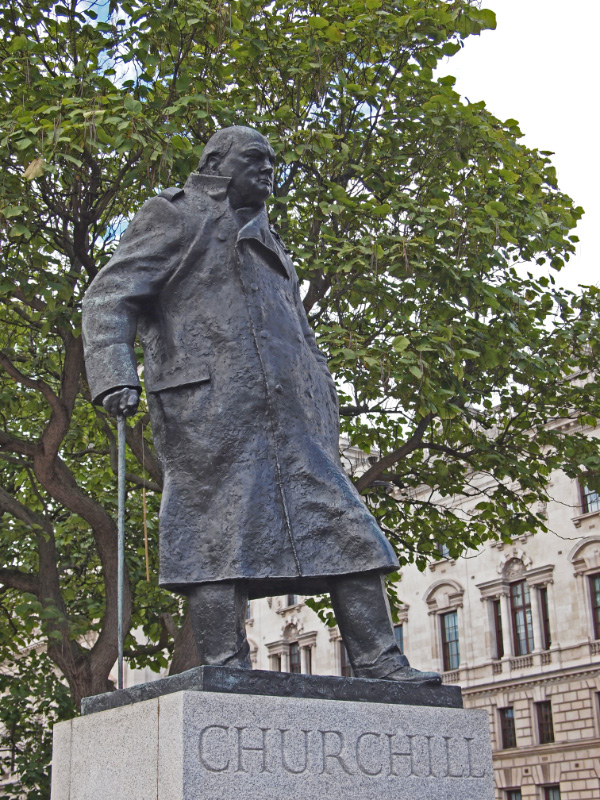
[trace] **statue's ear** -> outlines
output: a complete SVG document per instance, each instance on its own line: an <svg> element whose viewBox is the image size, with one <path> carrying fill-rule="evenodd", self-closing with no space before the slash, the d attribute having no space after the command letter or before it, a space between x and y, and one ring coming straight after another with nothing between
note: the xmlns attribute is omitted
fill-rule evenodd
<svg viewBox="0 0 600 800"><path fill-rule="evenodd" d="M219 165L220 163L220 157L215 153L209 155L204 167L203 172L213 175L220 175Z"/></svg>

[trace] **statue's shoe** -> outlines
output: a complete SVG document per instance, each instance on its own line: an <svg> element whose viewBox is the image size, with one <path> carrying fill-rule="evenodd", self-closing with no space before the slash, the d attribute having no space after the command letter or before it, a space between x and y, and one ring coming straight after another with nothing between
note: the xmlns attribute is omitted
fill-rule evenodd
<svg viewBox="0 0 600 800"><path fill-rule="evenodd" d="M428 685L440 685L442 681L441 675L434 672L424 672L409 666L404 666L395 670L391 673L383 677L382 680L388 680L400 682L407 682L415 684Z"/></svg>

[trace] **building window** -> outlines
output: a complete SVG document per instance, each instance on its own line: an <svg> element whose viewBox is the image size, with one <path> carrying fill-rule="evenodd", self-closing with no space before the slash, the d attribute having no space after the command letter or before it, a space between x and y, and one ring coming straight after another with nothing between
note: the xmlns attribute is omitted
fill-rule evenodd
<svg viewBox="0 0 600 800"><path fill-rule="evenodd" d="M353 677L353 673L346 648L342 640L339 640L339 648L340 670L340 675L344 677Z"/></svg>
<svg viewBox="0 0 600 800"><path fill-rule="evenodd" d="M394 632L395 638L401 653L404 654L404 644L403 627L402 623L394 625Z"/></svg>
<svg viewBox="0 0 600 800"><path fill-rule="evenodd" d="M289 671L292 673L301 674L301 669L300 648L298 643L291 643L289 650Z"/></svg>
<svg viewBox="0 0 600 800"><path fill-rule="evenodd" d="M543 796L544 800L561 800L560 788L559 785L554 785L552 786L548 786L544 787L544 794Z"/></svg>
<svg viewBox="0 0 600 800"><path fill-rule="evenodd" d="M443 670L448 671L458 669L460 662L459 641L457 612L453 611L440 616L442 642L443 664Z"/></svg>
<svg viewBox="0 0 600 800"><path fill-rule="evenodd" d="M502 749L516 748L516 734L514 712L514 707L499 708L500 723L501 741Z"/></svg>
<svg viewBox="0 0 600 800"><path fill-rule="evenodd" d="M600 639L600 574L597 574L590 576L590 582L591 602L593 623L594 639Z"/></svg>
<svg viewBox="0 0 600 800"><path fill-rule="evenodd" d="M286 597L286 606L289 607L297 605L299 601L299 596L296 594L287 594Z"/></svg>
<svg viewBox="0 0 600 800"><path fill-rule="evenodd" d="M272 671L281 671L281 655L270 655L270 666Z"/></svg>
<svg viewBox="0 0 600 800"><path fill-rule="evenodd" d="M252 612L251 601L249 600L247 601L246 614L246 618L247 620L252 619Z"/></svg>
<svg viewBox="0 0 600 800"><path fill-rule="evenodd" d="M494 628L495 650L495 659L501 659L504 655L504 647L502 629L502 624L501 603L500 599L494 599L492 602L492 611Z"/></svg>
<svg viewBox="0 0 600 800"><path fill-rule="evenodd" d="M549 618L548 599L547 587L541 587L538 591L539 606L540 610L542 641L542 650L549 650L551 646L551 638Z"/></svg>
<svg viewBox="0 0 600 800"><path fill-rule="evenodd" d="M519 656L528 654L532 652L534 647L530 591L526 581L524 580L510 584L510 600L513 628L515 655Z"/></svg>
<svg viewBox="0 0 600 800"><path fill-rule="evenodd" d="M312 648L310 647L303 648L304 652L305 662L305 674L312 675Z"/></svg>
<svg viewBox="0 0 600 800"><path fill-rule="evenodd" d="M539 742L541 744L547 744L555 742L554 736L551 701L543 701L535 704L536 708L538 730Z"/></svg>
<svg viewBox="0 0 600 800"><path fill-rule="evenodd" d="M442 558L450 558L450 553L448 545L444 543L439 543L438 542L437 547L438 552Z"/></svg>
<svg viewBox="0 0 600 800"><path fill-rule="evenodd" d="M600 493L584 484L580 484L582 514L590 513L600 511Z"/></svg>
<svg viewBox="0 0 600 800"><path fill-rule="evenodd" d="M520 789L511 789L506 792L506 800L522 800L522 796L521 791Z"/></svg>

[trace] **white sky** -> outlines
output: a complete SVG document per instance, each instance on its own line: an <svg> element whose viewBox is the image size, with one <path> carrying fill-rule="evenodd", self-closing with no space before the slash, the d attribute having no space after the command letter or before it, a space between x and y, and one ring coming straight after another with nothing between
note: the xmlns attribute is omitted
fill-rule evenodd
<svg viewBox="0 0 600 800"><path fill-rule="evenodd" d="M576 231L580 239L577 253L556 276L558 283L575 290L577 284L600 284L600 96L598 58L598 31L600 27L600 0L483 0L482 6L496 12L497 29L467 39L461 52L445 61L438 73L457 77L456 90L472 102L484 100L489 110L501 120L513 118L519 121L526 146L552 151L560 189L570 195L586 212Z"/></svg>

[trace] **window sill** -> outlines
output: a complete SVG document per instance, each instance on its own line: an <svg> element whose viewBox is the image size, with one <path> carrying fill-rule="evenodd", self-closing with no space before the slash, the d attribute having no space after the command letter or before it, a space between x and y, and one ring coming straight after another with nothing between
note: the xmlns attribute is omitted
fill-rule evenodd
<svg viewBox="0 0 600 800"><path fill-rule="evenodd" d="M456 564L456 560L452 558L448 557L447 558L443 558L430 563L429 566L430 571L433 572L439 567L445 566L449 565L452 566Z"/></svg>
<svg viewBox="0 0 600 800"><path fill-rule="evenodd" d="M575 527L578 528L581 526L581 523L586 521L589 519L600 516L600 510L594 511L579 515L572 518L572 521Z"/></svg>
<svg viewBox="0 0 600 800"><path fill-rule="evenodd" d="M284 606L278 609L277 609L276 613L280 615L284 615L290 612L299 611L303 607L304 603L303 601L296 604L288 606Z"/></svg>

